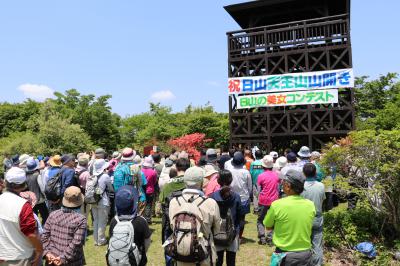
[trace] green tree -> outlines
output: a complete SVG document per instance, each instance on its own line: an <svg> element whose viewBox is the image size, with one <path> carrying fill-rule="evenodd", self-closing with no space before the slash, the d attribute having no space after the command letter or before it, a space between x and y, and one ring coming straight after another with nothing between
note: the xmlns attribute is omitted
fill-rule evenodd
<svg viewBox="0 0 400 266"><path fill-rule="evenodd" d="M150 111L137 115L133 115L122 120L122 126L120 129L123 145L133 146L138 149L151 145L159 145L164 151L168 150L169 145L166 143L171 139L194 133L204 133L207 139L212 139L212 142L206 144L209 146L216 146L227 143L229 138L229 128L228 115L223 113L218 113L209 105L198 107L194 107L190 105L182 112L172 113L171 107L163 106L158 103L150 103Z"/></svg>
<svg viewBox="0 0 400 266"><path fill-rule="evenodd" d="M85 130L90 137L93 143L97 146L103 147L107 150L113 150L117 148L121 141L120 133L119 129L120 125L120 117L116 114L112 113L111 108L108 102L111 97L110 95L106 95L97 97L91 94L87 95L82 95L75 89L67 90L64 94L57 92L55 93L56 99L50 101L54 102L57 109L63 118L70 119L71 123L78 124Z"/></svg>
<svg viewBox="0 0 400 266"><path fill-rule="evenodd" d="M354 131L349 136L349 141L343 142L345 145L336 146L324 151L323 164L328 170L330 166L335 165L339 175L344 178L339 186L346 190L350 189L357 193L374 211L382 217L385 224L392 228L395 234L390 237L395 237L400 235L400 202L399 198L400 192L400 130L365 130L361 131Z"/></svg>
<svg viewBox="0 0 400 266"><path fill-rule="evenodd" d="M355 100L355 105L357 117L357 128L362 129L384 129L389 130L398 127L400 124L400 118L399 113L396 109L400 101L400 83L397 78L399 76L395 73L388 73L387 75L381 76L377 79L373 80L368 80L368 77L364 76L356 79Z"/></svg>
<svg viewBox="0 0 400 266"><path fill-rule="evenodd" d="M0 103L0 137L6 137L15 132L22 132L27 130L28 124L33 118L39 114L42 104L32 100L28 100L22 103L13 104L9 103Z"/></svg>

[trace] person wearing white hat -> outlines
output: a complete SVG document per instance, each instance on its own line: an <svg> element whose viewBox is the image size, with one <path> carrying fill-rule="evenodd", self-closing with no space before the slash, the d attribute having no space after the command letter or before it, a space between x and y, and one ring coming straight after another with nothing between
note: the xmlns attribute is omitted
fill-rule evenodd
<svg viewBox="0 0 400 266"><path fill-rule="evenodd" d="M309 148L306 146L302 146L297 154L300 158L300 160L298 164L301 169L302 169L305 164L310 162L311 153Z"/></svg>
<svg viewBox="0 0 400 266"><path fill-rule="evenodd" d="M258 236L259 240L259 244L264 245L268 242L265 235L265 228L263 224L263 221L272 203L279 198L279 188L280 180L277 173L273 171L274 163L274 158L270 155L266 155L262 160L262 167L264 168L264 172L258 176L257 186L259 193L259 209L257 223Z"/></svg>
<svg viewBox="0 0 400 266"><path fill-rule="evenodd" d="M153 223L152 222L153 203L155 199L156 188L157 182L157 173L154 169L154 162L152 157L150 156L149 156L144 159L144 161L142 165L142 172L144 175L146 179L147 183L145 192L146 198L146 205L144 209L144 217L148 223L149 224Z"/></svg>
<svg viewBox="0 0 400 266"><path fill-rule="evenodd" d="M317 173L316 180L321 182L325 177L325 175L319 162L320 158L321 158L321 154L317 151L313 151L311 154L311 158L310 159L312 163L316 166Z"/></svg>
<svg viewBox="0 0 400 266"><path fill-rule="evenodd" d="M110 176L107 173L109 165L104 159L96 159L93 164L93 175L97 177L97 185L95 191L99 198L98 204L93 204L91 209L93 217L93 228L94 244L98 246L102 246L107 244L107 240L105 234L105 232L108 220L108 217L111 205L109 194L113 189Z"/></svg>
<svg viewBox="0 0 400 266"><path fill-rule="evenodd" d="M206 196L208 196L219 189L220 187L217 181L218 177L218 171L211 165L204 165L205 175L203 183L203 190Z"/></svg>
<svg viewBox="0 0 400 266"><path fill-rule="evenodd" d="M283 156L279 157L276 161L274 165L274 171L278 173L279 176L281 173L282 168L284 168L287 164L287 158Z"/></svg>
<svg viewBox="0 0 400 266"><path fill-rule="evenodd" d="M274 161L274 164L278 158L279 157L278 152L274 151L271 151L269 155L273 157Z"/></svg>
<svg viewBox="0 0 400 266"><path fill-rule="evenodd" d="M5 183L7 191L0 195L0 208L1 212L0 219L0 259L4 262L0 262L0 265L21 265L25 266L32 265L37 265L41 257L43 250L37 231L36 224L31 206L28 201L19 196L19 193L25 190L27 186L26 181L26 174L24 170L17 167L12 167L6 174L5 179Z"/></svg>

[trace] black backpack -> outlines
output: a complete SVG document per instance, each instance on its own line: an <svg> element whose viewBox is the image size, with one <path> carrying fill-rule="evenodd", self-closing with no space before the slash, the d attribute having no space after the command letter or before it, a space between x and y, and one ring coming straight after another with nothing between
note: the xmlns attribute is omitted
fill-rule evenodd
<svg viewBox="0 0 400 266"><path fill-rule="evenodd" d="M223 216L221 212L221 217L220 230L218 233L214 234L214 241L215 245L222 246L226 247L231 245L234 240L235 240L236 236L236 231L231 210L229 207Z"/></svg>
<svg viewBox="0 0 400 266"><path fill-rule="evenodd" d="M64 171L63 169L60 169L59 172L48 181L45 186L45 195L47 200L52 201L56 201L62 198L63 196L61 192L62 188L62 175Z"/></svg>

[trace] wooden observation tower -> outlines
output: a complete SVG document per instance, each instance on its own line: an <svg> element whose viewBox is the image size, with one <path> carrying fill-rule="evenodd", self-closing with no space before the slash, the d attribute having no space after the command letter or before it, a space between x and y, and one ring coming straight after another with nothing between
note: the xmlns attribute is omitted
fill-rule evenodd
<svg viewBox="0 0 400 266"><path fill-rule="evenodd" d="M354 128L353 88L354 84L350 31L350 0L260 0L226 6L225 9L242 29L226 33L228 40L229 113L231 137L229 142L234 146L251 146L256 145L267 150L281 150L288 147L297 148L302 145L306 145L315 150L333 138L343 137Z"/></svg>

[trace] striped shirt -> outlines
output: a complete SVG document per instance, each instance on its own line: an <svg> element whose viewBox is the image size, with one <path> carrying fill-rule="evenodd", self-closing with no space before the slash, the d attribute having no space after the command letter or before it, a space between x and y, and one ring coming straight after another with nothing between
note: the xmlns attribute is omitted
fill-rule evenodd
<svg viewBox="0 0 400 266"><path fill-rule="evenodd" d="M73 210L62 208L62 209L52 212L48 218L44 227L44 231L41 237L44 250L44 256L49 253L57 257L60 256L63 265L76 266L84 265L84 258L83 247L85 239L86 229L86 218L82 214L74 212Z"/></svg>

